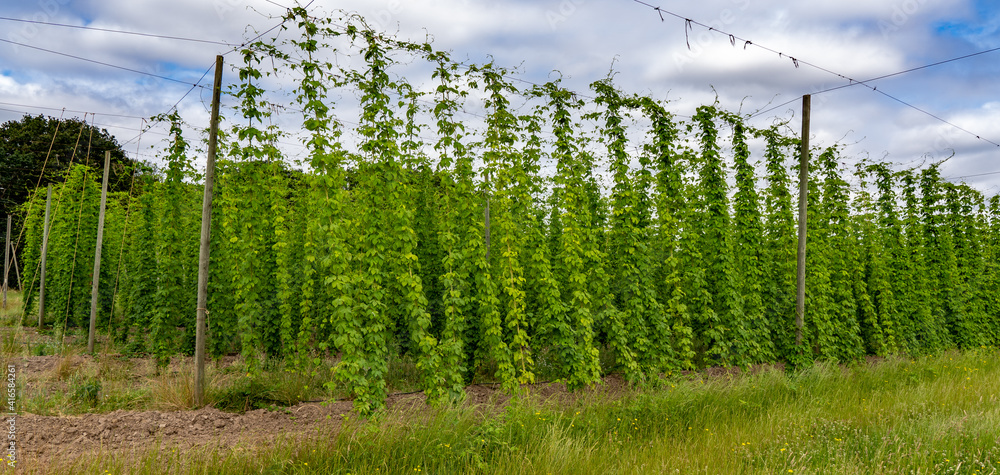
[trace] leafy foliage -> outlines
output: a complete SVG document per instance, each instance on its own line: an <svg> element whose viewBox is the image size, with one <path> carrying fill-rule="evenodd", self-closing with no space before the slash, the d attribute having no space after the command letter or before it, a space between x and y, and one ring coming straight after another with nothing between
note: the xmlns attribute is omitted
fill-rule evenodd
<svg viewBox="0 0 1000 475"><path fill-rule="evenodd" d="M787 151L799 143L778 125L758 130L716 104L699 107L688 121L679 119L661 101L624 93L608 78L591 84L596 98L588 101L554 81L523 90L512 84L511 72L493 63L463 66L430 45L404 42L372 30L358 17L318 18L297 7L289 11L283 27L300 35L245 45L234 92L236 121L222 135L212 224L209 331L211 355L243 354L254 373L271 359L288 358L300 372L324 373L328 386L348 389L358 410L368 415L384 408L390 358L412 359L430 404L459 402L469 381L497 382L508 392L549 376L574 389L598 383L603 373L620 372L633 384L647 384L672 371L712 365L743 366L769 362L854 361L866 355L920 354L998 344L1000 312L1000 203L967 186L942 181L936 164L921 170L894 171L888 164L863 162L851 173L842 166L838 148L818 150L810 173L805 341L795 344L795 227ZM112 194L104 256L123 256L119 266L102 266L101 280L121 283L102 294L102 313L115 316L106 327L133 353L151 353L162 363L192 348L200 175L176 114L161 118L171 124L171 142L161 176L133 175L132 194ZM88 299L86 265L96 224L95 170L74 166L54 194L47 288L47 324L82 325ZM21 209L26 225L25 265L29 282L36 282L45 198L38 190ZM285 134L277 123L300 118L304 158L283 157ZM279 87L280 69L294 70L293 105L269 103L263 87ZM412 83L405 73L429 71L430 84ZM34 303L37 283L25 295ZM331 50L344 60L326 61Z"/></svg>

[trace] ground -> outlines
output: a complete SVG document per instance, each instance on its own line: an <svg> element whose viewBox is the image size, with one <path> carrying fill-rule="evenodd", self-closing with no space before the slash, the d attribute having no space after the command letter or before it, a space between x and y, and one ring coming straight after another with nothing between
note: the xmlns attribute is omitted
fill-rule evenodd
<svg viewBox="0 0 1000 475"><path fill-rule="evenodd" d="M334 400L301 402L293 406L251 410L244 413L225 412L210 406L195 410L159 410L143 411L125 410L77 415L40 415L19 412L17 420L21 464L37 466L47 460L69 460L100 452L126 452L158 447L177 451L203 450L207 447L229 450L243 450L268 442L277 436L292 437L307 437L318 432L327 433L338 430L346 417L355 417L350 400ZM66 384L51 384L61 379L57 373L74 370L60 367L67 365L65 356L48 355L12 359L20 375L27 380L27 390L46 381L48 389L56 390ZM543 400L554 401L575 399L597 392L607 394L621 391L626 385L620 377L613 375L605 378L604 384L588 391L569 393L561 383L542 383L526 387L528 394ZM488 412L500 412L510 398L493 385L471 385L466 388L467 398L464 405ZM390 395L387 401L389 411L419 417L421 412L429 409L421 392L404 392ZM155 367L150 359L126 359L124 364L133 370L132 376L136 381L151 377ZM88 355L73 355L70 359L75 368L95 365L94 358ZM222 364L238 365L236 358L226 358Z"/></svg>

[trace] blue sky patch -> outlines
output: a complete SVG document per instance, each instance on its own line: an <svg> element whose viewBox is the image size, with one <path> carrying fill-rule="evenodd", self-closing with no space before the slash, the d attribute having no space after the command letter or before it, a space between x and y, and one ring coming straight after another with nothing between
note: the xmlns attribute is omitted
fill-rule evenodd
<svg viewBox="0 0 1000 475"><path fill-rule="evenodd" d="M940 36L958 38L984 48L1000 46L1000 5L993 1L977 0L975 4L976 17L969 19L941 21L935 24L935 32Z"/></svg>

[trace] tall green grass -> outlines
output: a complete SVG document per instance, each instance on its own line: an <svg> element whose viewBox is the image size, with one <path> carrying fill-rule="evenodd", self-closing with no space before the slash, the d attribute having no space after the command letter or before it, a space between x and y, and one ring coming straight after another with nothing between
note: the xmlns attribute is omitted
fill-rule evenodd
<svg viewBox="0 0 1000 475"><path fill-rule="evenodd" d="M5 307L0 306L0 324L9 325L19 321L21 319L22 313L23 301L21 292L13 290L8 290L7 295L7 306Z"/></svg>
<svg viewBox="0 0 1000 475"><path fill-rule="evenodd" d="M174 452L168 446L127 454L111 451L89 454L72 461L49 461L40 471L57 470L62 473L430 473L579 474L690 473L995 473L1000 467L1000 353L983 349L916 359L895 358L847 367L821 363L796 373L764 371L755 375L713 378L697 375L674 379L658 386L621 392L589 391L563 402L529 397L514 398L504 410L488 411L470 407L418 412L394 411L368 421L346 418L337 429L322 429L299 438L277 438L277 442L240 448Z"/></svg>

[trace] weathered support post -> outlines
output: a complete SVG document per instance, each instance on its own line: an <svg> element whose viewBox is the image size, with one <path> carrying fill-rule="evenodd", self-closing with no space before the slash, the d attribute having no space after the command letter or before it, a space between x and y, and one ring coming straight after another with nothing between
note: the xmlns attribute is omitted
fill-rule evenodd
<svg viewBox="0 0 1000 475"><path fill-rule="evenodd" d="M105 216L107 196L107 186L109 177L110 161L110 151L106 151L105 155L104 166L99 214L94 266L92 277L91 308L88 341L88 353L93 353L95 339L97 316L97 311L99 300L99 276L100 270Z"/></svg>
<svg viewBox="0 0 1000 475"><path fill-rule="evenodd" d="M23 283L19 269L19 267L15 250L15 246L12 242L11 246L12 258L11 258L13 266L15 273L15 279L19 286L19 290L23 288Z"/></svg>
<svg viewBox="0 0 1000 475"><path fill-rule="evenodd" d="M5 309L7 308L8 277L10 265L10 238L12 226L12 218L9 214L7 217L4 252L4 268L2 288L2 308Z"/></svg>
<svg viewBox="0 0 1000 475"><path fill-rule="evenodd" d="M796 326L796 346L802 345L804 323L805 301L805 274L806 252L807 222L808 165L809 159L809 136L811 105L811 95L803 95L802 100L802 125L800 156L800 178L798 232L797 273Z"/></svg>
<svg viewBox="0 0 1000 475"><path fill-rule="evenodd" d="M38 328L41 329L43 325L45 306L45 295L46 267L48 240L50 229L50 214L52 191L52 186L50 183L47 188L47 195L43 229L43 238L41 252L39 299Z"/></svg>
<svg viewBox="0 0 1000 475"><path fill-rule="evenodd" d="M194 403L200 407L203 403L205 386L204 381L204 366L206 341L207 285L209 266L210 238L212 204L219 114L219 107L221 91L223 56L219 54L216 59L209 138L205 177L200 243L199 270L198 282L195 355L196 366Z"/></svg>

